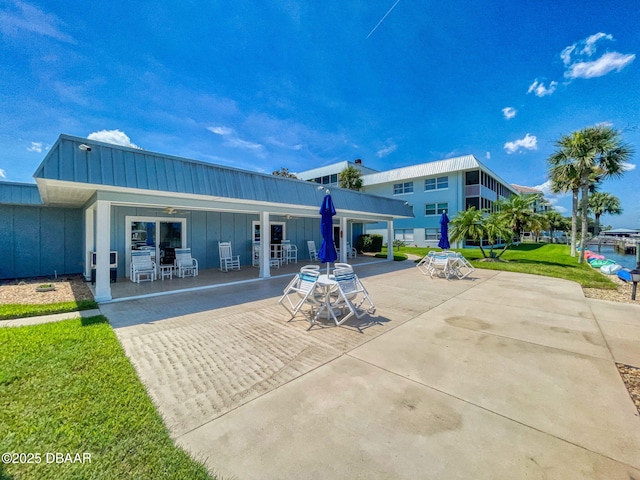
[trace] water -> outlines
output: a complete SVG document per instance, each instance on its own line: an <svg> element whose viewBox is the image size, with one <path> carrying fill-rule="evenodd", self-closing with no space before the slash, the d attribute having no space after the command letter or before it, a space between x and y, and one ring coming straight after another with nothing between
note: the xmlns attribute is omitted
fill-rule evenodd
<svg viewBox="0 0 640 480"><path fill-rule="evenodd" d="M613 247L605 246L601 247L600 253L598 251L597 246L593 246L590 250L594 252L603 255L608 259L614 260L623 267L633 269L636 267L636 258L635 254L624 254L616 252Z"/></svg>

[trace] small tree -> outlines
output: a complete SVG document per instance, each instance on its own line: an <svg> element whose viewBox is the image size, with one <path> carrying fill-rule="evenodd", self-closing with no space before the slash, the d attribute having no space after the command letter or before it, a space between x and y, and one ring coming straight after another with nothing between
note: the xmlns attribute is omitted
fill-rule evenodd
<svg viewBox="0 0 640 480"><path fill-rule="evenodd" d="M351 165L347 167L338 174L339 187L358 191L362 188L363 182L361 177L362 175L361 171L355 167Z"/></svg>
<svg viewBox="0 0 640 480"><path fill-rule="evenodd" d="M298 178L295 174L291 173L288 168L284 167L281 167L281 168L272 172L272 175L280 176L288 178Z"/></svg>
<svg viewBox="0 0 640 480"><path fill-rule="evenodd" d="M488 258L482 246L482 242L485 236L484 213L482 210L477 210L474 206L469 209L459 213L450 220L451 229L449 238L453 241L461 241L466 239L470 239L478 242L483 258Z"/></svg>
<svg viewBox="0 0 640 480"><path fill-rule="evenodd" d="M512 243L513 232L510 226L503 216L500 215L500 212L494 212L483 219L484 232L490 247L489 258L500 258ZM493 250L495 246L501 239L504 245L498 256L494 256Z"/></svg>

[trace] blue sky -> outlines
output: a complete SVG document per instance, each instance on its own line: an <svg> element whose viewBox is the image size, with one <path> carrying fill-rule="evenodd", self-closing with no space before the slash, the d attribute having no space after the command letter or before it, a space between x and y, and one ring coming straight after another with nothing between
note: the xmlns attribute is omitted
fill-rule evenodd
<svg viewBox="0 0 640 480"><path fill-rule="evenodd" d="M620 196L625 215L603 217L602 222L617 227L640 227L640 173L636 167L640 152L640 10L634 1L452 1L407 0L298 2L291 0L272 0L268 2L223 1L105 2L0 0L0 180L32 183L33 172L60 133L131 144L150 150L264 172L286 167L295 172L343 160L362 159L365 165L382 170L472 153L506 181L524 186L544 186L547 160L557 139L578 129L604 122L616 127L637 151L622 179L607 181L601 189ZM552 199L561 211L571 205L567 197Z"/></svg>

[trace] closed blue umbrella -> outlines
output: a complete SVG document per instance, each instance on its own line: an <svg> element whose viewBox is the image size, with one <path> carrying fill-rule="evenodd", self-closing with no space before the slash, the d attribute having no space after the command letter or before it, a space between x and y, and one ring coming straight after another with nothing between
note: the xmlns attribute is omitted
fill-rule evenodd
<svg viewBox="0 0 640 480"><path fill-rule="evenodd" d="M440 225L440 240L437 246L443 250L449 249L450 245L448 235L448 227L449 219L445 211L441 214Z"/></svg>
<svg viewBox="0 0 640 480"><path fill-rule="evenodd" d="M335 262L337 255L333 239L333 223L332 218L336 213L334 205L330 194L326 194L324 198L319 212L321 215L321 232L323 240L319 250L318 257L321 263L327 263L327 270L328 272L330 262Z"/></svg>

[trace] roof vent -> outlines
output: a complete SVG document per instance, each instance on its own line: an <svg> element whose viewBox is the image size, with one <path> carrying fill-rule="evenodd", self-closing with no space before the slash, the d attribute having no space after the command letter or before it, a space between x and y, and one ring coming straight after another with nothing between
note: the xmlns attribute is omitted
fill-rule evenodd
<svg viewBox="0 0 640 480"><path fill-rule="evenodd" d="M362 160L360 159L355 159L354 163L358 165L362 165Z"/></svg>

